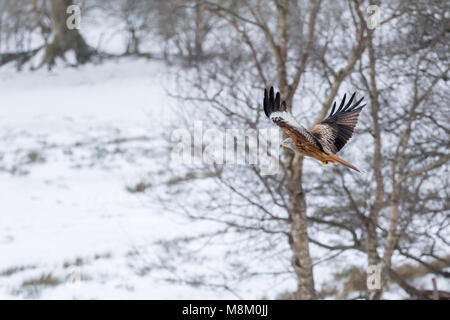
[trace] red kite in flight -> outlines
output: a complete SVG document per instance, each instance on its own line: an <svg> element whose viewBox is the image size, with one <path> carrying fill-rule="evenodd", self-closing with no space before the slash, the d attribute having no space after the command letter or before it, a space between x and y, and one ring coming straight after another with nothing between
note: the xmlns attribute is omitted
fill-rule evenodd
<svg viewBox="0 0 450 320"><path fill-rule="evenodd" d="M276 92L276 97L272 86L269 93L265 88L264 97L264 111L267 117L280 127L283 132L289 137L282 142L281 146L289 148L303 155L315 158L325 165L329 163L340 163L359 172L361 172L358 168L339 157L336 154L347 142L352 137L354 129L357 123L360 112L365 105L359 105L364 97L357 101L352 105L356 93L353 94L347 104L345 104L346 95L345 94L337 110L336 109L336 102L334 102L330 115L324 120L313 127L310 131L305 128L296 121L292 114L287 111L286 105L285 101L280 102L280 93Z"/></svg>

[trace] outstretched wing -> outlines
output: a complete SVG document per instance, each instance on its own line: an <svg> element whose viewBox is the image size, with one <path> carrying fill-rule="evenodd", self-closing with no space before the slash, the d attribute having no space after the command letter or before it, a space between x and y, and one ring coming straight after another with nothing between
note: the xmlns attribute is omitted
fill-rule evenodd
<svg viewBox="0 0 450 320"><path fill-rule="evenodd" d="M360 106L360 104L364 97L357 101L352 105L356 92L351 97L347 104L345 104L346 95L345 94L338 109L335 112L336 106L336 102L334 102L330 115L324 120L311 129L311 133L319 142L326 153L337 153L347 142L352 136L360 113L365 104Z"/></svg>
<svg viewBox="0 0 450 320"><path fill-rule="evenodd" d="M285 100L281 102L279 91L274 96L274 90L272 86L269 92L265 88L264 95L264 100L263 105L266 116L276 124L284 132L291 138L296 146L308 145L308 147L314 147L318 149L322 149L311 133L298 123L292 115L292 114L287 111Z"/></svg>

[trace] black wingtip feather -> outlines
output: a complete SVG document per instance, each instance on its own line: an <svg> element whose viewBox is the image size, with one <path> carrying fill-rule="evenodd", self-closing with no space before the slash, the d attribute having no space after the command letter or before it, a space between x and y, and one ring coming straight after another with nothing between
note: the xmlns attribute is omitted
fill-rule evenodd
<svg viewBox="0 0 450 320"><path fill-rule="evenodd" d="M338 109L336 113L340 112L342 109L345 103L346 98L346 94L344 94L344 96Z"/></svg>
<svg viewBox="0 0 450 320"><path fill-rule="evenodd" d="M264 112L267 117L269 117L269 111L268 96L268 92L266 88L264 90L264 97L263 104Z"/></svg>
<svg viewBox="0 0 450 320"><path fill-rule="evenodd" d="M280 93L278 92L276 93L275 104L274 109L278 111L280 110Z"/></svg>
<svg viewBox="0 0 450 320"><path fill-rule="evenodd" d="M275 93L273 86L271 86L269 90L265 87L264 92L263 106L265 115L269 118L271 113L279 111L286 111L287 109L286 103L285 101L281 101L281 96L279 92Z"/></svg>
<svg viewBox="0 0 450 320"><path fill-rule="evenodd" d="M269 97L269 105L272 106L274 105L274 88L272 87L270 88Z"/></svg>
<svg viewBox="0 0 450 320"><path fill-rule="evenodd" d="M360 106L359 105L364 98L365 97L363 97L357 101L352 105L351 105L356 95L356 92L354 92L349 100L345 105L346 95L345 93L342 99L338 109L335 111L336 107L336 100L333 104L331 112L329 116L330 117L334 116L339 113L350 112L364 107L366 105Z"/></svg>
<svg viewBox="0 0 450 320"><path fill-rule="evenodd" d="M361 106L356 109L357 110L359 110L365 107L367 105L365 104Z"/></svg>
<svg viewBox="0 0 450 320"><path fill-rule="evenodd" d="M352 107L348 109L348 111L352 111L356 109L362 101L364 98L364 96L356 102L355 103Z"/></svg>
<svg viewBox="0 0 450 320"><path fill-rule="evenodd" d="M335 110L336 106L336 102L334 102L332 108L332 109L329 116L332 116Z"/></svg>
<svg viewBox="0 0 450 320"><path fill-rule="evenodd" d="M350 99L344 108L343 111L346 111L353 101L356 94L356 92L354 92L351 97Z"/></svg>

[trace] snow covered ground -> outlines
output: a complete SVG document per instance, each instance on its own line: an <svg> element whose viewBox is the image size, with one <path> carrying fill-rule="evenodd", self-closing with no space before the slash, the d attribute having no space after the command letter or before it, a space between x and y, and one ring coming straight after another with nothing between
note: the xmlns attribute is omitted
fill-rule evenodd
<svg viewBox="0 0 450 320"><path fill-rule="evenodd" d="M185 233L185 222L158 207L144 194L127 192L127 187L136 184L144 174L158 171L155 153L161 143L164 126L171 116L171 101L165 97L170 80L163 64L153 61L123 59L119 61L110 61L98 66L90 65L77 68L58 68L50 73L45 70L17 72L13 69L3 68L0 77L0 298L60 298L65 299L138 298L235 298L230 293L165 282L162 274L148 273L148 262L155 258L154 242Z"/></svg>

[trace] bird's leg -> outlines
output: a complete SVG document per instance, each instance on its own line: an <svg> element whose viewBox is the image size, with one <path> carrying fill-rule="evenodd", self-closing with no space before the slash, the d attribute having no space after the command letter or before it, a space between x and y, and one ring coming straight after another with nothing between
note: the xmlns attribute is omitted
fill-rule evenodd
<svg viewBox="0 0 450 320"><path fill-rule="evenodd" d="M327 165L328 163L328 161L324 160L326 161L322 161L320 162L324 165Z"/></svg>

